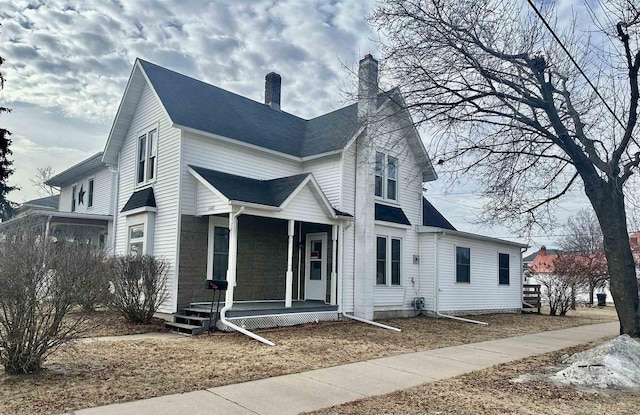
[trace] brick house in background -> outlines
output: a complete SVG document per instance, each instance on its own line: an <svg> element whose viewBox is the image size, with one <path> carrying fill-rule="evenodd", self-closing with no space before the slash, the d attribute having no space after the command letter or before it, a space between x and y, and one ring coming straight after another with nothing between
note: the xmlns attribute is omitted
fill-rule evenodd
<svg viewBox="0 0 640 415"><path fill-rule="evenodd" d="M139 59L136 60L102 155L100 170L87 173L74 167L51 180L61 186L59 211L76 209L79 188L88 189L90 177L94 177L94 197L109 198L109 247L114 254L142 253L163 257L169 265L168 298L160 310L170 316L182 309L206 305L212 293L204 289L206 279L226 280L230 283L221 315L223 327L250 329L353 316L366 320L393 315L413 315L419 309L434 313L453 314L496 311L520 311L522 298L521 251L526 245L456 230L423 196L423 185L437 178L420 136L414 127L399 90L379 91L377 81L378 63L370 54L360 61L358 102L309 120L281 111L281 77L273 72L266 76L264 104ZM98 181L99 171L113 172L112 180Z"/></svg>

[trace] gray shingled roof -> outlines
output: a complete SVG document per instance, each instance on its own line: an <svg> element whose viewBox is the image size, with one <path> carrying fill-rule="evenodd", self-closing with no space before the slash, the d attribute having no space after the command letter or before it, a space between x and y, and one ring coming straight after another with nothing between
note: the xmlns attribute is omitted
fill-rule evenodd
<svg viewBox="0 0 640 415"><path fill-rule="evenodd" d="M27 201L21 204L21 207L40 207L58 209L60 196L59 193L55 195L49 196L32 200Z"/></svg>
<svg viewBox="0 0 640 415"><path fill-rule="evenodd" d="M401 224L406 225L412 225L401 208L375 203L375 220L384 221L388 222Z"/></svg>
<svg viewBox="0 0 640 415"><path fill-rule="evenodd" d="M232 200L270 206L279 207L291 194L309 175L309 173L268 180L258 180L226 173L218 171L190 165L193 170L216 189L222 193L227 199Z"/></svg>
<svg viewBox="0 0 640 415"><path fill-rule="evenodd" d="M130 197L121 211L124 212L144 207L150 207L157 208L153 188L149 187L148 188L142 189L133 193Z"/></svg>
<svg viewBox="0 0 640 415"><path fill-rule="evenodd" d="M434 207L427 199L423 197L423 226L429 226L436 227L444 229L456 230L456 228Z"/></svg>
<svg viewBox="0 0 640 415"><path fill-rule="evenodd" d="M143 60L139 60L140 64L167 111L172 121L181 126L235 139L240 141L294 156L301 157L342 149L357 130L357 105L353 104L311 120L306 120L285 112L275 110L266 105L178 73Z"/></svg>

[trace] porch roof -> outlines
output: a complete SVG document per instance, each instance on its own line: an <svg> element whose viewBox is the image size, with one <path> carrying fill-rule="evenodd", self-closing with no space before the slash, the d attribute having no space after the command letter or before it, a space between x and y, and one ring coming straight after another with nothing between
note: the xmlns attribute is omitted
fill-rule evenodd
<svg viewBox="0 0 640 415"><path fill-rule="evenodd" d="M310 174L303 174L291 176L270 180L259 180L189 165L193 170L228 199L268 206L279 207L300 185Z"/></svg>

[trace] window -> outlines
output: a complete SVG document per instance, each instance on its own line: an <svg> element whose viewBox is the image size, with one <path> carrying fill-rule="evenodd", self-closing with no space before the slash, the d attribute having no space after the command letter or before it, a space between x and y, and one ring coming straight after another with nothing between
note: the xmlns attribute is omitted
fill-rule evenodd
<svg viewBox="0 0 640 415"><path fill-rule="evenodd" d="M384 154L380 153L381 152L376 152L375 169L375 196L383 197L383 183L384 161Z"/></svg>
<svg viewBox="0 0 640 415"><path fill-rule="evenodd" d="M389 238L385 236L378 236L376 242L376 285L401 285L401 240L396 238ZM390 281L386 276L390 275Z"/></svg>
<svg viewBox="0 0 640 415"><path fill-rule="evenodd" d="M377 237L376 252L377 250L376 257L377 261L376 272L376 284L381 285L386 285L386 281L387 253L387 241L386 237Z"/></svg>
<svg viewBox="0 0 640 415"><path fill-rule="evenodd" d="M498 258L499 266L498 274L499 278L499 285L510 285L509 276L509 254L499 253L499 260Z"/></svg>
<svg viewBox="0 0 640 415"><path fill-rule="evenodd" d="M400 262L401 264L400 257L401 257L400 252L400 239L391 239L391 285L400 285Z"/></svg>
<svg viewBox="0 0 640 415"><path fill-rule="evenodd" d="M157 129L153 129L146 133L139 136L138 141L138 150L136 184L143 184L152 180L156 177L157 165Z"/></svg>
<svg viewBox="0 0 640 415"><path fill-rule="evenodd" d="M71 194L72 192L71 199L71 212L75 212L76 208L76 196L77 188L74 184L74 186L72 186Z"/></svg>
<svg viewBox="0 0 640 415"><path fill-rule="evenodd" d="M397 200L397 159L393 157L389 156L387 166L387 198L393 200Z"/></svg>
<svg viewBox="0 0 640 415"><path fill-rule="evenodd" d="M394 157L385 155L384 153L376 152L375 165L375 196L392 200L397 200L398 159Z"/></svg>
<svg viewBox="0 0 640 415"><path fill-rule="evenodd" d="M226 280L226 275L228 267L229 245L229 229L221 227L214 227L213 248L213 279L220 280Z"/></svg>
<svg viewBox="0 0 640 415"><path fill-rule="evenodd" d="M135 256L144 254L144 224L137 224L129 227L129 254Z"/></svg>
<svg viewBox="0 0 640 415"><path fill-rule="evenodd" d="M93 206L94 186L94 179L90 179L88 183L88 193L89 191L88 198L88 203L87 205L89 208Z"/></svg>
<svg viewBox="0 0 640 415"><path fill-rule="evenodd" d="M456 282L461 283L470 283L470 248L460 247L456 247Z"/></svg>

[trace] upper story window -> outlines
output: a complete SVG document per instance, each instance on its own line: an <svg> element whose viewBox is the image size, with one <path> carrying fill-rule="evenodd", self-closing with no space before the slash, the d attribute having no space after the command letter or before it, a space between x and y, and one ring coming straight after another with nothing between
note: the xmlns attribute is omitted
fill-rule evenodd
<svg viewBox="0 0 640 415"><path fill-rule="evenodd" d="M77 189L76 185L73 185L71 191L71 212L75 212L76 208L76 197Z"/></svg>
<svg viewBox="0 0 640 415"><path fill-rule="evenodd" d="M88 196L87 207L89 208L93 207L94 189L94 179L90 179L88 182Z"/></svg>
<svg viewBox="0 0 640 415"><path fill-rule="evenodd" d="M397 197L398 159L380 152L376 152L375 163L375 196L396 201Z"/></svg>
<svg viewBox="0 0 640 415"><path fill-rule="evenodd" d="M138 141L137 163L136 184L141 184L149 182L155 179L157 168L157 129L153 129L139 136Z"/></svg>

